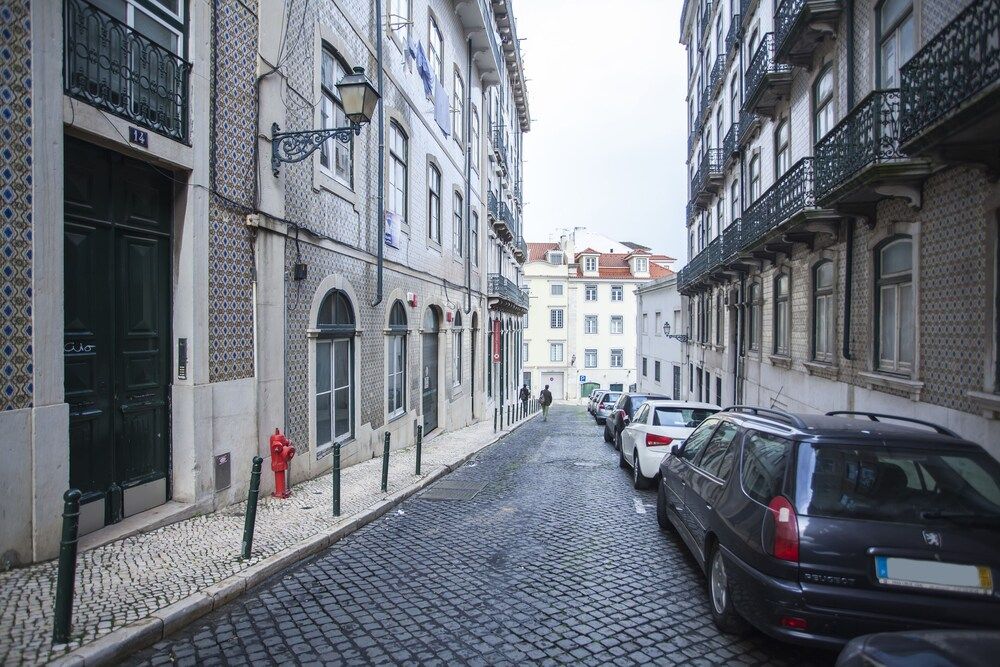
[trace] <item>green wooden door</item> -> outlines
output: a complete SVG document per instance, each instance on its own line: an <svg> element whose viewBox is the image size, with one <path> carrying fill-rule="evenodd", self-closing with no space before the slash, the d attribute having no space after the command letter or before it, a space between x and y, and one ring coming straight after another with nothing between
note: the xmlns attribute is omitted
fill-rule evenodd
<svg viewBox="0 0 1000 667"><path fill-rule="evenodd" d="M168 495L169 454L170 324L170 236L174 185L166 174L143 163L69 137L66 142L65 233L65 339L66 399L70 406L70 483L83 491L88 510L82 512L84 525L96 516L107 524L165 502Z"/></svg>

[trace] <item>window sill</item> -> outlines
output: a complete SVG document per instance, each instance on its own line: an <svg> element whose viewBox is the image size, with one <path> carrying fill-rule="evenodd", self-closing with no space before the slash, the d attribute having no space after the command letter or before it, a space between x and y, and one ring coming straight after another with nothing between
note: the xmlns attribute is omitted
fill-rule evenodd
<svg viewBox="0 0 1000 667"><path fill-rule="evenodd" d="M919 401L925 383L900 376L892 376L880 373L868 372L863 371L858 374L866 383L869 389L891 389L906 392L911 401Z"/></svg>
<svg viewBox="0 0 1000 667"><path fill-rule="evenodd" d="M775 354L769 355L769 359L772 365L786 369L790 369L792 365L792 360L790 356Z"/></svg>
<svg viewBox="0 0 1000 667"><path fill-rule="evenodd" d="M985 416L989 418L995 418L1000 416L1000 394L983 391L977 391L971 390L965 392L965 396L981 407Z"/></svg>
<svg viewBox="0 0 1000 667"><path fill-rule="evenodd" d="M833 380L837 379L838 373L838 367L829 362L811 361L804 361L803 366L807 369L807 374Z"/></svg>
<svg viewBox="0 0 1000 667"><path fill-rule="evenodd" d="M322 167L316 167L314 175L315 190L325 190L349 203L357 210L359 210L358 196L356 192L346 185L329 174Z"/></svg>
<svg viewBox="0 0 1000 667"><path fill-rule="evenodd" d="M391 423L399 420L407 416L407 412L405 409L401 409L389 414L387 418L387 423Z"/></svg>
<svg viewBox="0 0 1000 667"><path fill-rule="evenodd" d="M316 460L320 460L333 454L335 449L334 444L324 446L322 449L317 449L316 454ZM340 443L342 456L346 446L356 443L356 439L352 435L352 437Z"/></svg>

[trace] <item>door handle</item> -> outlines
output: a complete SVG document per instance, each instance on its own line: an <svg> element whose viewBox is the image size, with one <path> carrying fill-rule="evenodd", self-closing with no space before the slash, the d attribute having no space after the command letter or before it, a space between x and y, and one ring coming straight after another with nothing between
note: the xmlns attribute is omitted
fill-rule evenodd
<svg viewBox="0 0 1000 667"><path fill-rule="evenodd" d="M712 505L708 503L706 503L706 509L710 511L711 509L712 511Z"/></svg>

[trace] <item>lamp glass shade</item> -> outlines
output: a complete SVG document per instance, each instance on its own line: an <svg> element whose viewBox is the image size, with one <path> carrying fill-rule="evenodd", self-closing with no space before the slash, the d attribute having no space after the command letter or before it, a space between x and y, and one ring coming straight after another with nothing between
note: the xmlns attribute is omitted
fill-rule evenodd
<svg viewBox="0 0 1000 667"><path fill-rule="evenodd" d="M364 69L356 66L353 74L347 75L336 84L339 91L345 114L352 123L362 125L370 122L373 116L380 96L377 91L364 74Z"/></svg>
<svg viewBox="0 0 1000 667"><path fill-rule="evenodd" d="M670 331L670 326L669 322L664 322L663 327L664 336L665 335L669 335Z"/></svg>

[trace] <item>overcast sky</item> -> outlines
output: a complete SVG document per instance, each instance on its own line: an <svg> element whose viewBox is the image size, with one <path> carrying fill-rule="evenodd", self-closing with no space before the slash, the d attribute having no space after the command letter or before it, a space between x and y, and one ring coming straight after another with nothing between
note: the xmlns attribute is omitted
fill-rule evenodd
<svg viewBox="0 0 1000 667"><path fill-rule="evenodd" d="M526 73L532 126L525 138L525 235L528 241L544 241L560 228L584 226L621 240L636 241L684 261L685 253L684 211L687 197L686 178L685 53L678 41L681 0L515 0L514 7Z"/></svg>

